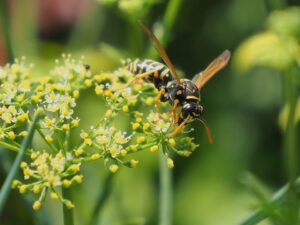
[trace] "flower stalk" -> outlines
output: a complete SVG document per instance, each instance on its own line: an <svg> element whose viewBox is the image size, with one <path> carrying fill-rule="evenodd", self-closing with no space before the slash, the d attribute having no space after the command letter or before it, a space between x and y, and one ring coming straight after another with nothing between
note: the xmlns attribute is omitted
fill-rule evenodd
<svg viewBox="0 0 300 225"><path fill-rule="evenodd" d="M74 210L72 206L67 204L63 204L63 213L64 225L74 225ZM72 203L72 196L71 191L70 189L62 188L63 198L70 202L71 205Z"/></svg>
<svg viewBox="0 0 300 225"><path fill-rule="evenodd" d="M171 225L172 223L172 194L173 196L172 189L172 171L168 166L166 162L166 157L164 153L164 152L168 152L166 148L168 147L163 144L162 143L161 148L162 148L159 155L159 175L160 179L159 192L159 225Z"/></svg>

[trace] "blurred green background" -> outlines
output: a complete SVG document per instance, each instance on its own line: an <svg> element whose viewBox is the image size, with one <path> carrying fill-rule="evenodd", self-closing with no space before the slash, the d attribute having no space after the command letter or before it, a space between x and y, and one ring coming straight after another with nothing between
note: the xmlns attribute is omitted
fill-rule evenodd
<svg viewBox="0 0 300 225"><path fill-rule="evenodd" d="M174 64L185 77L189 78L206 67L213 59L226 49L230 50L233 55L229 65L208 83L202 91L202 101L205 111L205 118L211 128L215 144L209 145L202 127L198 123L193 123L195 130L194 135L200 146L189 158L176 157L175 162L173 185L174 190L173 215L174 225L217 225L237 224L250 214L261 202L259 196L268 196L287 182L292 174L298 174L297 152L288 153L283 126L287 123L287 114L283 75L293 67L298 72L300 29L300 10L295 6L300 5L298 0L167 0L29 0L9 1L9 17L12 46L15 57L27 56L29 62L34 62L37 75L45 75L54 64L54 59L59 58L62 53L70 53L75 56L85 56L85 62L91 65L92 72L97 73L114 70L121 66L120 60L126 58L149 58L160 60L147 36L136 22L141 19L153 30L165 46L168 53ZM158 156L144 151L138 155L141 164L135 169L122 169L114 179L112 193L103 209L99 224L107 225L114 224L157 224L158 206ZM84 183L74 188L76 224L84 224L89 216L107 173L102 163L96 162L84 167ZM25 224L33 224L34 220L31 216L31 208L17 192L13 190L5 212L0 219L0 225ZM84 128L91 126L105 110L103 104L90 90L82 93L77 113L80 117ZM36 216L46 217L50 224L62 224L61 204L49 201ZM8 59L3 29L0 31L0 61L3 66ZM3 167L0 174L1 181L6 177ZM122 123L125 128L130 122L125 118ZM296 107L296 121L299 116L300 110ZM271 221L265 221L260 224L271 224ZM299 73L294 72L295 76L299 80ZM290 164L295 165L291 173ZM299 92L299 84L295 90ZM281 10L279 16L276 10ZM6 167L2 161L1 166Z"/></svg>

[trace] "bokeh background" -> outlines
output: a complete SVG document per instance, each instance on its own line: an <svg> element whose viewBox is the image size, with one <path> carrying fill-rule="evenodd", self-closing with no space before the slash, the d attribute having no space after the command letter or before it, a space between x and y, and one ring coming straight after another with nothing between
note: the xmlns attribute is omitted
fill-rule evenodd
<svg viewBox="0 0 300 225"><path fill-rule="evenodd" d="M114 70L122 66L120 59L149 57L153 59L160 60L149 39L136 22L141 19L154 31L165 47L174 64L183 76L189 78L206 67L213 59L226 49L232 51L232 58L228 66L209 82L202 90L202 103L205 109L205 118L209 125L214 138L214 145L209 145L203 129L197 122L192 124L195 128L194 136L201 146L188 158L175 157L175 167L173 171L173 217L174 225L221 225L237 224L250 214L261 202L262 196L268 198L275 191L288 182L292 175L298 174L297 151L288 151L285 128L288 120L289 110L287 99L289 87L285 88L285 75L292 69L299 82L299 72L300 8L299 0L133 0L45 0L7 1L10 10L6 10L2 0L1 6L9 21L12 47L15 57L26 56L29 62L34 62L37 75L44 75L54 64L54 60L60 57L62 53L70 53L76 57L85 56L85 62L90 65L93 72L97 73ZM147 152L143 152L138 155L140 163L136 169L121 169L114 179L111 193L103 209L99 223L103 225L118 224L122 225L147 224L157 224L158 208L158 156ZM96 162L84 167L84 184L74 188L75 202L75 211L77 224L85 224L89 216L107 174L106 170L102 163ZM0 218L0 225L25 224L39 223L32 216L31 207L16 191L12 191L6 211ZM84 128L92 125L105 110L105 106L93 95L93 89L82 94L76 113L80 116ZM47 218L48 224L62 224L61 205L49 200L35 216ZM2 23L0 38L0 62L3 66L9 59ZM5 178L5 165L9 165L9 158L2 158L0 176L1 181ZM295 121L299 120L300 108L296 103ZM265 220L262 224L288 224ZM297 136L298 124L293 133L295 142L299 141ZM294 99L298 99L299 85L295 89ZM124 119L121 126L125 127L129 125L129 121Z"/></svg>

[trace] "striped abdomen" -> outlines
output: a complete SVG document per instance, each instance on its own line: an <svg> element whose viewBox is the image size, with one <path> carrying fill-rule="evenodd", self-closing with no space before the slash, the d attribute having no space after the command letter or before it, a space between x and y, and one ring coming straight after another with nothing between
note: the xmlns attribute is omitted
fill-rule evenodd
<svg viewBox="0 0 300 225"><path fill-rule="evenodd" d="M169 81L173 80L173 77L169 69L166 65L163 64L149 59L143 60L136 59L136 60L128 64L127 67L130 72L136 75L142 74L147 72L151 72L147 79L144 79L151 82L155 85L156 88L160 89L161 87L165 87Z"/></svg>

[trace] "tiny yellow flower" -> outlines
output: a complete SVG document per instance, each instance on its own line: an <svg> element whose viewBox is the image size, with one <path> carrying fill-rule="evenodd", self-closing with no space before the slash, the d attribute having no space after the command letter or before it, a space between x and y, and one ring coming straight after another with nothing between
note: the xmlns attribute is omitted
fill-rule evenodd
<svg viewBox="0 0 300 225"><path fill-rule="evenodd" d="M21 183L17 180L13 180L12 185L11 183L11 188L14 188L12 189L19 187L17 186Z"/></svg>
<svg viewBox="0 0 300 225"><path fill-rule="evenodd" d="M29 177L31 174L31 172L29 168L25 168L24 167L23 172L25 179L29 179Z"/></svg>
<svg viewBox="0 0 300 225"><path fill-rule="evenodd" d="M9 131L7 134L8 138L12 140L16 139L14 138L16 137L14 132L13 131Z"/></svg>
<svg viewBox="0 0 300 225"><path fill-rule="evenodd" d="M113 165L110 165L109 169L112 173L116 173L118 171L119 167L119 166L115 164L111 164Z"/></svg>
<svg viewBox="0 0 300 225"><path fill-rule="evenodd" d="M67 188L71 186L72 182L70 180L66 179L64 179L62 183L63 185L63 187Z"/></svg>
<svg viewBox="0 0 300 225"><path fill-rule="evenodd" d="M79 98L80 94L81 93L77 90L74 90L73 93L73 97L75 98Z"/></svg>
<svg viewBox="0 0 300 225"><path fill-rule="evenodd" d="M52 123L51 119L49 117L45 117L44 122L44 123L46 127L50 127Z"/></svg>
<svg viewBox="0 0 300 225"><path fill-rule="evenodd" d="M130 145L130 150L133 151L137 151L137 146L135 145Z"/></svg>
<svg viewBox="0 0 300 225"><path fill-rule="evenodd" d="M59 198L58 194L54 192L51 192L50 195L51 199L56 200L60 199Z"/></svg>
<svg viewBox="0 0 300 225"><path fill-rule="evenodd" d="M84 139L88 137L88 133L85 132L81 132L80 135L81 138Z"/></svg>
<svg viewBox="0 0 300 225"><path fill-rule="evenodd" d="M192 152L185 150L180 152L182 153L182 155L186 157L189 157L190 156Z"/></svg>
<svg viewBox="0 0 300 225"><path fill-rule="evenodd" d="M124 112L128 112L129 110L129 109L128 105L124 105L122 108L123 113Z"/></svg>
<svg viewBox="0 0 300 225"><path fill-rule="evenodd" d="M142 123L142 118L141 117L137 117L136 120L136 122L140 123L141 121Z"/></svg>
<svg viewBox="0 0 300 225"><path fill-rule="evenodd" d="M38 201L35 201L33 205L33 209L35 210L39 210L41 207L41 203L38 199Z"/></svg>
<svg viewBox="0 0 300 225"><path fill-rule="evenodd" d="M75 175L73 179L78 183L82 183L83 179L83 176L81 175L76 175L76 177Z"/></svg>
<svg viewBox="0 0 300 225"><path fill-rule="evenodd" d="M112 94L111 90L106 90L105 89L104 94L106 97L111 97L112 95Z"/></svg>
<svg viewBox="0 0 300 225"><path fill-rule="evenodd" d="M143 130L145 131L149 129L150 128L150 124L146 122L146 123L143 124Z"/></svg>
<svg viewBox="0 0 300 225"><path fill-rule="evenodd" d="M22 194L26 192L27 191L27 187L25 185L21 185L17 188L19 188L19 192Z"/></svg>
<svg viewBox="0 0 300 225"><path fill-rule="evenodd" d="M95 88L96 95L98 95L98 96L103 94L103 90L101 86L97 85Z"/></svg>
<svg viewBox="0 0 300 225"><path fill-rule="evenodd" d="M89 145L89 146L92 145L92 140L89 138L85 138L84 140L84 144Z"/></svg>
<svg viewBox="0 0 300 225"><path fill-rule="evenodd" d="M20 168L24 169L24 168L28 166L28 164L27 163L23 161L23 162L20 163Z"/></svg>
<svg viewBox="0 0 300 225"><path fill-rule="evenodd" d="M71 201L67 200L64 201L65 206L69 209L76 207L75 206Z"/></svg>
<svg viewBox="0 0 300 225"><path fill-rule="evenodd" d="M135 167L136 167L139 162L138 160L131 159L130 163L130 167L134 168Z"/></svg>
<svg viewBox="0 0 300 225"><path fill-rule="evenodd" d="M90 87L92 84L92 80L88 79L87 78L84 82L85 86Z"/></svg>
<svg viewBox="0 0 300 225"><path fill-rule="evenodd" d="M74 150L75 156L79 156L83 154L83 149L76 149Z"/></svg>
<svg viewBox="0 0 300 225"><path fill-rule="evenodd" d="M80 171L80 165L78 164L72 164L71 167L70 165L68 169L72 171L72 172L76 172Z"/></svg>
<svg viewBox="0 0 300 225"><path fill-rule="evenodd" d="M63 124L62 129L66 131L70 130L70 125L68 124Z"/></svg>
<svg viewBox="0 0 300 225"><path fill-rule="evenodd" d="M36 94L37 95L32 95L31 98L35 103L38 103L41 97L42 96L40 96Z"/></svg>
<svg viewBox="0 0 300 225"><path fill-rule="evenodd" d="M73 119L71 122L72 126L74 127L78 127L79 125L79 119Z"/></svg>
<svg viewBox="0 0 300 225"><path fill-rule="evenodd" d="M32 189L33 193L36 194L40 193L41 189L40 185L34 185Z"/></svg>
<svg viewBox="0 0 300 225"><path fill-rule="evenodd" d="M19 115L17 118L18 121L22 121L23 122L27 120L28 118L28 113L24 113L24 114Z"/></svg>
<svg viewBox="0 0 300 225"><path fill-rule="evenodd" d="M157 145L155 145L150 148L150 152L155 153L153 152L157 152L159 148Z"/></svg>
<svg viewBox="0 0 300 225"><path fill-rule="evenodd" d="M167 164L169 168L173 168L174 166L174 161L170 158L167 159Z"/></svg>
<svg viewBox="0 0 300 225"><path fill-rule="evenodd" d="M132 99L130 100L129 101L129 105L134 106L136 105L137 101L137 99Z"/></svg>
<svg viewBox="0 0 300 225"><path fill-rule="evenodd" d="M18 95L16 99L17 99L18 102L22 102L24 100L25 96L24 94L20 94L22 95Z"/></svg>
<svg viewBox="0 0 300 225"><path fill-rule="evenodd" d="M49 143L53 142L53 137L49 135L46 135L45 138L45 140Z"/></svg>
<svg viewBox="0 0 300 225"><path fill-rule="evenodd" d="M112 100L116 100L117 99L117 95L111 95L111 98Z"/></svg>
<svg viewBox="0 0 300 225"><path fill-rule="evenodd" d="M19 133L19 136L24 137L25 137L29 134L28 133L27 131L23 131Z"/></svg>
<svg viewBox="0 0 300 225"><path fill-rule="evenodd" d="M133 123L132 125L132 129L135 130L139 128L140 126L140 124L138 123Z"/></svg>
<svg viewBox="0 0 300 225"><path fill-rule="evenodd" d="M176 143L174 139L172 138L171 137L168 141L171 146L174 147L175 147Z"/></svg>
<svg viewBox="0 0 300 225"><path fill-rule="evenodd" d="M109 118L111 117L113 113L112 110L107 110L105 114L106 117Z"/></svg>
<svg viewBox="0 0 300 225"><path fill-rule="evenodd" d="M32 160L33 159L37 159L35 158L39 155L35 152L32 152L30 156Z"/></svg>
<svg viewBox="0 0 300 225"><path fill-rule="evenodd" d="M102 156L98 153L94 153L96 154L91 155L90 159L91 157L91 160L96 160L100 158Z"/></svg>
<svg viewBox="0 0 300 225"><path fill-rule="evenodd" d="M146 104L151 106L152 104L153 106L154 101L153 97L148 97L146 100Z"/></svg>
<svg viewBox="0 0 300 225"><path fill-rule="evenodd" d="M116 149L113 147L109 149L110 154L113 155L116 153Z"/></svg>
<svg viewBox="0 0 300 225"><path fill-rule="evenodd" d="M127 151L124 149L123 148L120 152L121 156L126 156L127 155Z"/></svg>
<svg viewBox="0 0 300 225"><path fill-rule="evenodd" d="M36 109L34 113L35 116L43 114L45 111L43 108L40 107Z"/></svg>
<svg viewBox="0 0 300 225"><path fill-rule="evenodd" d="M144 142L146 141L144 140L146 140L144 136L141 136L137 138L137 143L140 144Z"/></svg>

